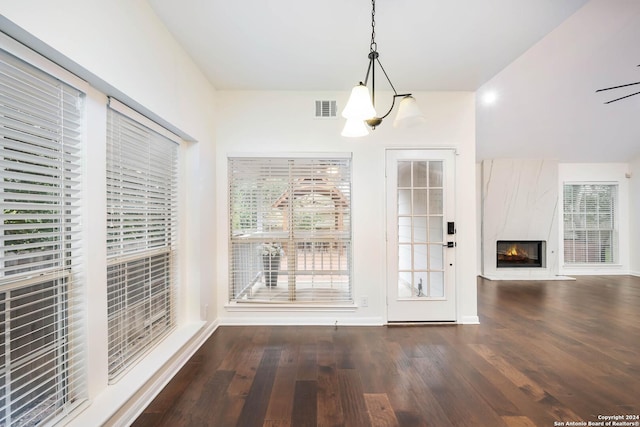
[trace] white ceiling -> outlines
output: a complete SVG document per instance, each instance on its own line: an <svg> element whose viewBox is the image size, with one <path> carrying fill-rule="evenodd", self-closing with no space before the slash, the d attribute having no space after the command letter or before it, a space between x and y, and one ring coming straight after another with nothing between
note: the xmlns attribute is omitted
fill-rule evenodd
<svg viewBox="0 0 640 427"><path fill-rule="evenodd" d="M376 6L376 40L381 61L398 91L483 91L489 87L501 94L492 110L478 105L478 158L499 157L553 157L565 161L626 161L640 153L640 127L628 124L611 135L611 125L596 130L590 127L576 134L560 119L598 121L599 114L614 121L617 127L637 112L640 95L602 108L604 98L594 92L595 88L640 81L640 17L640 0L421 0L378 0ZM348 91L358 80L363 80L367 65L371 30L371 3L366 0L325 0L313 2L306 0L148 0L155 11L218 90L259 90ZM558 150L558 142L566 143L567 137L595 137L618 137L615 154L602 157L603 150L597 148L612 142L599 139L590 140L581 156L571 157L572 150ZM531 122L530 115L541 111L548 115L547 132L540 131L540 120ZM539 137L547 140L548 150L532 150L531 145L540 146ZM554 133L551 124L560 125L560 134ZM582 113L585 101L591 109ZM559 100L560 95L576 98Z"/></svg>

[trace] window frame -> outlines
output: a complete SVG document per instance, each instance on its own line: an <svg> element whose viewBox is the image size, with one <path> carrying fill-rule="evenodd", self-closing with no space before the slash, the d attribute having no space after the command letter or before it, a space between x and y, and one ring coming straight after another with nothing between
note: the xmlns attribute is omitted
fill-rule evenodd
<svg viewBox="0 0 640 427"><path fill-rule="evenodd" d="M607 266L616 265L619 261L619 186L618 182L602 181L568 181L563 183L562 190L562 220L563 264L568 267L591 266ZM610 207L600 212L599 198L594 206L586 206L586 202L579 201L579 209L574 206L572 210L567 210L572 201L567 200L567 187L574 187L573 194L579 188L594 192L599 187L609 189ZM602 232L609 234L609 244L603 245ZM568 233L573 233L575 237L583 234L584 238L567 238ZM596 244L600 255L588 249ZM575 227L576 217L584 226ZM611 227L600 227L600 224L611 222ZM567 245L572 243L573 250L567 251ZM582 249L576 249L576 242L581 243ZM609 220L601 221L601 216L608 216ZM592 239L596 232L599 236L596 240ZM568 254L573 254L573 260L569 259ZM588 225L596 223L596 227ZM567 227L568 223L574 226ZM586 187L594 187L590 190ZM608 248L609 254L605 254ZM591 220L586 219L590 216Z"/></svg>
<svg viewBox="0 0 640 427"><path fill-rule="evenodd" d="M107 157L107 300L108 322L108 382L114 384L148 352L177 327L176 300L179 272L177 243L179 238L178 209L179 188L180 138L129 108L111 97L108 108ZM113 152L134 146L142 152L149 150L147 159L131 159L132 152ZM156 156L164 149L169 157L162 159L164 168L157 167L160 161ZM154 304L155 296L164 295L164 305ZM162 289L158 292L158 276L162 277ZM159 257L165 257L161 263L154 262ZM124 133L115 135L116 130ZM144 298L137 298L142 293Z"/></svg>
<svg viewBox="0 0 640 427"><path fill-rule="evenodd" d="M14 209L2 210L2 229L0 275L2 353L0 367L3 412L0 421L11 424L16 421L32 423L55 422L87 400L86 353L84 349L85 330L83 301L85 289L82 238L84 232L81 219L83 208L82 187L84 179L82 164L84 156L87 84L0 33L0 52L4 84L28 85L11 95L7 92L0 119L2 138L0 154L0 200L13 200ZM12 248L14 262L6 265L8 248ZM10 237L25 234L31 239ZM12 389L18 394L11 399ZM18 240L33 240L22 244Z"/></svg>
<svg viewBox="0 0 640 427"><path fill-rule="evenodd" d="M353 304L351 201L352 175L351 154L267 155L228 155L229 275L228 302L232 304L244 303L295 306L303 305L341 307ZM239 201L240 185L261 187L248 201ZM277 252L279 256L277 267L263 253ZM265 172L256 174L242 168L250 168L251 164ZM323 171L336 176L320 180L316 178ZM245 202L247 211L243 213L233 207ZM315 210L302 204L304 200L321 207ZM272 279L272 269L285 278ZM244 226L238 226L243 214L246 218ZM327 211L327 200L333 204L333 210ZM270 185L275 186L273 190L264 190ZM252 207L258 210L249 213ZM258 181L251 183L254 176ZM269 288L267 293L260 290Z"/></svg>

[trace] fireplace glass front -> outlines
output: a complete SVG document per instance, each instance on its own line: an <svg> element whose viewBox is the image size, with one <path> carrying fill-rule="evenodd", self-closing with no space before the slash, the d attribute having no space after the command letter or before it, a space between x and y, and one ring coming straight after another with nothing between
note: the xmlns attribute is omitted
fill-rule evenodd
<svg viewBox="0 0 640 427"><path fill-rule="evenodd" d="M531 268L544 267L543 262L543 241L497 241L497 268L507 268L520 267Z"/></svg>

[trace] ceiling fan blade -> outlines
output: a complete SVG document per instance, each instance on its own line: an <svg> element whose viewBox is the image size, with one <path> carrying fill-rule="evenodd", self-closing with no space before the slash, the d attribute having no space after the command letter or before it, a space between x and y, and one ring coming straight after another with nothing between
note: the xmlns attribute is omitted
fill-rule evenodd
<svg viewBox="0 0 640 427"><path fill-rule="evenodd" d="M596 92L606 91L609 90L626 87L634 85L640 84L640 82L634 82L636 83L631 83L617 86L600 89L596 90Z"/></svg>
<svg viewBox="0 0 640 427"><path fill-rule="evenodd" d="M637 93L634 93L618 98L605 102L605 104L609 104L626 98L636 95L640 94L640 92L635 92Z"/></svg>

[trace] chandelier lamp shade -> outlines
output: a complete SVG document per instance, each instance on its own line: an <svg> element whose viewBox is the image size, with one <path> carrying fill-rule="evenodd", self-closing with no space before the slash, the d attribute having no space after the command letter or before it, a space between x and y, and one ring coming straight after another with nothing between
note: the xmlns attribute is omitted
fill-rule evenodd
<svg viewBox="0 0 640 427"><path fill-rule="evenodd" d="M398 94L380 61L375 40L375 0L372 0L371 25L372 32L371 36L370 51L368 55L369 62L364 82L360 82L352 90L346 106L342 112L342 116L347 119L341 135L347 137L358 137L365 136L369 133L366 125L374 129L381 124L383 119L389 116L395 105L397 98L401 98L397 114L393 124L395 128L411 126L425 121L415 99L411 93ZM378 115L375 108L376 96L376 84L375 80L376 66L381 70L393 92L391 105L384 115ZM368 86L369 81L371 85L371 93Z"/></svg>

